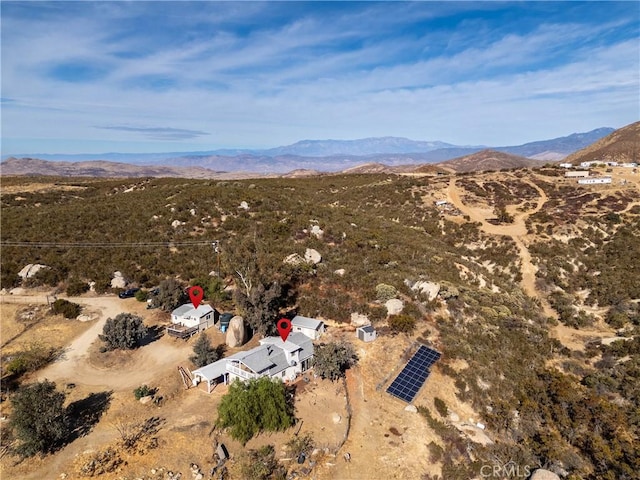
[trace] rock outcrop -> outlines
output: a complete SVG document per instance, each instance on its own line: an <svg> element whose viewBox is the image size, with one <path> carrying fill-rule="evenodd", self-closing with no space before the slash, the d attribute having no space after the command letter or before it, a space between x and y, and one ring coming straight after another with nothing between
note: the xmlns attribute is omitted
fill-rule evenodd
<svg viewBox="0 0 640 480"><path fill-rule="evenodd" d="M226 345L232 348L241 346L245 343L246 339L246 330L243 317L239 316L234 316L230 321L226 334Z"/></svg>

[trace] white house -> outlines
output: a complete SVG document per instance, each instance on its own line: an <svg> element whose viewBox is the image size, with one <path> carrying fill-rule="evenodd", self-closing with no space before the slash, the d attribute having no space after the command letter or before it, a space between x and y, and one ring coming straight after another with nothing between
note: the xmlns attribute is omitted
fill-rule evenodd
<svg viewBox="0 0 640 480"><path fill-rule="evenodd" d="M194 384L205 382L209 394L216 385L221 383L228 384L236 380L242 381L267 376L271 378L278 378L284 381L293 381L299 375L311 368L314 354L314 348L310 338L299 332L292 332L284 343L280 337L268 337L260 340L260 346L254 348L247 351L239 352L193 371L192 375Z"/></svg>
<svg viewBox="0 0 640 480"><path fill-rule="evenodd" d="M365 342L370 342L376 340L376 332L372 325L368 325L357 328L356 332L357 338Z"/></svg>
<svg viewBox="0 0 640 480"><path fill-rule="evenodd" d="M564 176L568 178L571 177L588 177L589 175L589 171L585 171L577 170L575 171L567 171Z"/></svg>
<svg viewBox="0 0 640 480"><path fill-rule="evenodd" d="M216 319L216 311L211 306L204 304L200 304L197 309L191 304L186 304L174 309L171 315L171 320L173 324L180 325L188 328L195 327L200 327L201 331L213 325Z"/></svg>
<svg viewBox="0 0 640 480"><path fill-rule="evenodd" d="M579 179L578 182L580 184L608 184L612 183L612 178L610 177L590 177L592 178Z"/></svg>
<svg viewBox="0 0 640 480"><path fill-rule="evenodd" d="M315 319L297 315L291 320L291 325L292 327L291 332L299 332L314 340L318 339L324 333L325 329L324 323L320 320Z"/></svg>
<svg viewBox="0 0 640 480"><path fill-rule="evenodd" d="M559 166L561 168L569 169L573 168L573 164L569 163L560 163Z"/></svg>

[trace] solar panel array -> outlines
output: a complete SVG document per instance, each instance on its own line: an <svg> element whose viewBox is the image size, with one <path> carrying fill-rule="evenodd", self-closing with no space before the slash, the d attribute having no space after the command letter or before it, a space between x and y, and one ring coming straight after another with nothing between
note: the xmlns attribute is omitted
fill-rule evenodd
<svg viewBox="0 0 640 480"><path fill-rule="evenodd" d="M429 368L441 357L440 353L423 345L421 345L400 373L387 389L388 393L409 403L413 400L429 375Z"/></svg>

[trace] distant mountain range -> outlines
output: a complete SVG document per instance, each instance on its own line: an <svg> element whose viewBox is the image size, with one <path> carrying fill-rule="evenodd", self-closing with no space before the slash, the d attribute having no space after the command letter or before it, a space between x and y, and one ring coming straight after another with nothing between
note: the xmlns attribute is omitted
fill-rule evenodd
<svg viewBox="0 0 640 480"><path fill-rule="evenodd" d="M617 130L588 146L566 157L564 161L575 165L585 161L615 161L625 163L640 163L640 122L636 122Z"/></svg>
<svg viewBox="0 0 640 480"><path fill-rule="evenodd" d="M341 172L364 164L391 167L412 165L414 169L421 165L439 163L488 150L486 146L458 146L438 141L418 141L397 137L378 137L353 140L305 140L286 146L263 150L218 150L202 152L184 152L141 154L111 153L103 154L79 154L71 155L51 154L19 155L6 159L0 166L0 175L46 174L57 175L127 176L176 176L196 178L220 178L226 171L229 177L238 172L249 172L259 176L279 174L296 171ZM614 131L612 128L600 128L589 132L513 146L494 147L490 149L495 164L505 164L504 156L498 161L497 152L537 160L556 161L593 143ZM485 152L483 162L488 165Z"/></svg>

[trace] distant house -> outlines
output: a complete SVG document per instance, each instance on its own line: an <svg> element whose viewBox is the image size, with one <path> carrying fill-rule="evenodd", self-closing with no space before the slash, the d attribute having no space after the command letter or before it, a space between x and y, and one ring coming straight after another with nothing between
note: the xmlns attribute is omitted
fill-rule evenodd
<svg viewBox="0 0 640 480"><path fill-rule="evenodd" d="M291 320L292 332L299 332L314 340L318 339L324 333L325 329L324 323L320 320L297 315Z"/></svg>
<svg viewBox="0 0 640 480"><path fill-rule="evenodd" d="M359 340L366 342L370 342L375 340L377 335L375 330L372 325L368 325L357 328L356 333Z"/></svg>
<svg viewBox="0 0 640 480"><path fill-rule="evenodd" d="M573 164L569 163L560 163L559 166L561 168L569 169L573 168Z"/></svg>
<svg viewBox="0 0 640 480"><path fill-rule="evenodd" d="M439 201L435 201L435 205L438 206L444 206L448 205L449 202L446 200L437 200Z"/></svg>
<svg viewBox="0 0 640 480"><path fill-rule="evenodd" d="M568 178L584 177L588 177L589 175L589 171L583 170L577 170L575 171L567 171L564 176Z"/></svg>
<svg viewBox="0 0 640 480"><path fill-rule="evenodd" d="M242 381L267 376L271 378L278 378L284 381L291 381L312 367L314 348L310 338L300 332L292 332L284 343L280 337L268 337L260 340L260 346L254 348L247 351L239 352L193 371L192 374L194 385L205 381L209 394L217 384L228 384L236 380Z"/></svg>
<svg viewBox="0 0 640 480"><path fill-rule="evenodd" d="M580 184L608 184L612 183L612 178L610 177L590 177L592 178L579 179L578 182Z"/></svg>
<svg viewBox="0 0 640 480"><path fill-rule="evenodd" d="M200 331L213 326L218 316L218 312L210 306L205 304L200 304L197 309L191 304L186 304L174 309L171 315L171 320L173 324L189 328L199 327Z"/></svg>

